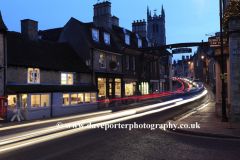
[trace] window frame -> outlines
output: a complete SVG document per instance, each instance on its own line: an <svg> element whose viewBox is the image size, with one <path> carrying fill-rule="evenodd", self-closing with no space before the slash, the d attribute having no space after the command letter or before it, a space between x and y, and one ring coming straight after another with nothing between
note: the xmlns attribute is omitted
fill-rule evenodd
<svg viewBox="0 0 240 160"><path fill-rule="evenodd" d="M126 55L126 69L130 70L129 69L129 55Z"/></svg>
<svg viewBox="0 0 240 160"><path fill-rule="evenodd" d="M105 44L111 45L110 44L110 34L105 32L104 33L104 40ZM108 38L108 43L106 43L105 39ZM108 36L108 37L107 38L107 36Z"/></svg>
<svg viewBox="0 0 240 160"><path fill-rule="evenodd" d="M27 83L32 84L40 84L40 69L38 68L32 68L33 70L33 74L32 72L33 75L32 79L33 77L33 82L29 82L29 77L30 79L29 74L30 73L29 70L31 68L28 68L27 73ZM35 78L35 69L38 69L39 71L39 82L34 82Z"/></svg>
<svg viewBox="0 0 240 160"><path fill-rule="evenodd" d="M96 92L67 92L69 93L62 93L62 100L63 98L63 94L68 94L69 96L69 105L63 105L62 103L62 107L67 107L78 106L92 104L97 103L97 99L98 95ZM71 98L72 94L77 94L77 104L70 104L72 103L71 100L72 102ZM78 96L79 94L83 94L83 103L78 103ZM87 102L85 101L86 95L86 93L89 93L90 95L89 100L90 98L90 102L85 103ZM95 95L95 102L93 102L91 101L92 95L94 93Z"/></svg>
<svg viewBox="0 0 240 160"><path fill-rule="evenodd" d="M125 43L128 45L130 45L130 35L129 34L125 34ZM127 38L128 36L128 40L127 42Z"/></svg>
<svg viewBox="0 0 240 160"><path fill-rule="evenodd" d="M31 94L27 94L28 98L27 100L28 104L28 106L31 106L27 108L31 110L35 110L42 109L40 110L45 109L49 109L50 108L52 103L51 98L52 94L51 96L51 93L29 93ZM40 95L40 107L32 107L31 101L32 99L31 100L31 95ZM48 94L49 96L49 106L43 107L41 107L41 95L45 95Z"/></svg>
<svg viewBox="0 0 240 160"><path fill-rule="evenodd" d="M133 66L133 70L137 69L136 68L136 59L134 55L132 58Z"/></svg>
<svg viewBox="0 0 240 160"><path fill-rule="evenodd" d="M100 62L101 66L101 68L106 68L106 53L104 52L100 52L99 57ZM103 55L103 59L104 63L102 63L101 58L101 53ZM102 66L103 65L105 66Z"/></svg>
<svg viewBox="0 0 240 160"><path fill-rule="evenodd" d="M99 30L98 29L92 28L92 37L94 41L99 42ZM97 32L97 35L96 33L97 36L95 40L94 35L95 33L93 32Z"/></svg>
<svg viewBox="0 0 240 160"><path fill-rule="evenodd" d="M142 48L142 39L138 38L138 48ZM140 43L139 44L139 42L140 42Z"/></svg>
<svg viewBox="0 0 240 160"><path fill-rule="evenodd" d="M74 74L71 72L61 72L60 78L61 84L62 85L73 85L74 83ZM67 84L62 84L62 74L67 74L66 83ZM72 84L68 84L68 75L71 74L72 74Z"/></svg>

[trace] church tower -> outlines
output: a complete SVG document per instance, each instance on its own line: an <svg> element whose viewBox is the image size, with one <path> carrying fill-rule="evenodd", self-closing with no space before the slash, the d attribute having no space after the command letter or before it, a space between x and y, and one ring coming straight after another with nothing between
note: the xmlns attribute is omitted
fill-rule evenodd
<svg viewBox="0 0 240 160"><path fill-rule="evenodd" d="M151 16L151 10L150 12L149 7L147 7L147 38L158 45L166 45L165 27L165 13L162 5L161 15L157 15L156 12L156 10L154 10L154 14L155 15Z"/></svg>

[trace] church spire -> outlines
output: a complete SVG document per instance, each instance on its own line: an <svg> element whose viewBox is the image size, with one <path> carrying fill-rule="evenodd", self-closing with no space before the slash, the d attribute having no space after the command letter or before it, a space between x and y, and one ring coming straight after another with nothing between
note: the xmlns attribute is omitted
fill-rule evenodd
<svg viewBox="0 0 240 160"><path fill-rule="evenodd" d="M4 31L8 30L6 26L3 21L1 13L1 10L0 12L0 31Z"/></svg>
<svg viewBox="0 0 240 160"><path fill-rule="evenodd" d="M164 13L163 4L162 6L161 15L164 16L165 16L165 11Z"/></svg>

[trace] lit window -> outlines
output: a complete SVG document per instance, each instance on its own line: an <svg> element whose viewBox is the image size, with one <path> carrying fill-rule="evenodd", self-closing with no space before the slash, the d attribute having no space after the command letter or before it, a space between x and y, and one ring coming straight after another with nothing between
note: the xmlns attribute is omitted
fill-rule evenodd
<svg viewBox="0 0 240 160"><path fill-rule="evenodd" d="M72 74L68 73L61 73L61 84L64 85L73 85L73 74L71 73Z"/></svg>
<svg viewBox="0 0 240 160"><path fill-rule="evenodd" d="M77 94L71 94L71 104L77 104Z"/></svg>
<svg viewBox="0 0 240 160"><path fill-rule="evenodd" d="M86 65L89 66L90 66L90 59L86 60Z"/></svg>
<svg viewBox="0 0 240 160"><path fill-rule="evenodd" d="M16 109L17 105L17 95L8 95L8 109Z"/></svg>
<svg viewBox="0 0 240 160"><path fill-rule="evenodd" d="M125 34L125 43L129 45L130 45L130 36L127 34Z"/></svg>
<svg viewBox="0 0 240 160"><path fill-rule="evenodd" d="M101 52L100 55L100 60L101 68L106 68L105 54L106 53Z"/></svg>
<svg viewBox="0 0 240 160"><path fill-rule="evenodd" d="M69 94L63 94L63 106L69 105L70 101L69 103Z"/></svg>
<svg viewBox="0 0 240 160"><path fill-rule="evenodd" d="M95 29L92 29L92 37L94 41L99 41L99 31Z"/></svg>
<svg viewBox="0 0 240 160"><path fill-rule="evenodd" d="M106 33L104 33L104 40L105 44L110 44L110 34Z"/></svg>
<svg viewBox="0 0 240 160"><path fill-rule="evenodd" d="M85 103L90 103L90 93L85 93Z"/></svg>
<svg viewBox="0 0 240 160"><path fill-rule="evenodd" d="M112 55L112 61L115 62L116 62L116 55Z"/></svg>
<svg viewBox="0 0 240 160"><path fill-rule="evenodd" d="M96 93L91 93L91 103L92 103L96 102Z"/></svg>
<svg viewBox="0 0 240 160"><path fill-rule="evenodd" d="M40 83L40 70L37 68L28 68L28 83Z"/></svg>
<svg viewBox="0 0 240 160"><path fill-rule="evenodd" d="M138 39L138 48L141 48L142 46L142 40L140 39Z"/></svg>
<svg viewBox="0 0 240 160"><path fill-rule="evenodd" d="M50 105L50 95L48 94L39 94L37 95L31 95L31 107L34 108L42 107L46 107Z"/></svg>
<svg viewBox="0 0 240 160"><path fill-rule="evenodd" d="M132 57L133 63L133 70L135 70L135 57L134 56Z"/></svg>
<svg viewBox="0 0 240 160"><path fill-rule="evenodd" d="M129 55L126 55L126 69L129 69Z"/></svg>
<svg viewBox="0 0 240 160"><path fill-rule="evenodd" d="M84 103L84 93L79 93L78 96L78 104Z"/></svg>

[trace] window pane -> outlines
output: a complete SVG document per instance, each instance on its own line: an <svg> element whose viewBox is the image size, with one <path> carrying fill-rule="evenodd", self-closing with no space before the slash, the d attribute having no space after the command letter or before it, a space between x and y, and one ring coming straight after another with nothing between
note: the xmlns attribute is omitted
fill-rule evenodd
<svg viewBox="0 0 240 160"><path fill-rule="evenodd" d="M77 104L77 94L71 94L71 104Z"/></svg>
<svg viewBox="0 0 240 160"><path fill-rule="evenodd" d="M91 93L91 103L94 103L96 100L96 93Z"/></svg>
<svg viewBox="0 0 240 160"><path fill-rule="evenodd" d="M115 62L116 62L116 55L112 55L112 61Z"/></svg>
<svg viewBox="0 0 240 160"><path fill-rule="evenodd" d="M35 80L34 81L35 83L39 83L39 77L40 79L39 73L39 69L35 68L34 70L34 74Z"/></svg>
<svg viewBox="0 0 240 160"><path fill-rule="evenodd" d="M83 103L84 103L84 93L79 93L78 96L78 104Z"/></svg>
<svg viewBox="0 0 240 160"><path fill-rule="evenodd" d="M21 107L23 108L27 108L27 94L22 94L21 97Z"/></svg>
<svg viewBox="0 0 240 160"><path fill-rule="evenodd" d="M32 108L39 107L40 107L40 95L31 95L31 106Z"/></svg>
<svg viewBox="0 0 240 160"><path fill-rule="evenodd" d="M32 83L33 81L33 68L28 68L28 82Z"/></svg>
<svg viewBox="0 0 240 160"><path fill-rule="evenodd" d="M63 106L68 105L69 105L69 94L63 94Z"/></svg>
<svg viewBox="0 0 240 160"><path fill-rule="evenodd" d="M73 74L68 74L68 84L73 84Z"/></svg>
<svg viewBox="0 0 240 160"><path fill-rule="evenodd" d="M49 94L42 94L41 97L41 107L43 107L50 106L49 99L50 101L50 97Z"/></svg>
<svg viewBox="0 0 240 160"><path fill-rule="evenodd" d="M62 73L61 76L61 84L67 84L67 74Z"/></svg>
<svg viewBox="0 0 240 160"><path fill-rule="evenodd" d="M132 95L133 95L133 83L128 83L126 84L125 85L125 95L129 96Z"/></svg>
<svg viewBox="0 0 240 160"><path fill-rule="evenodd" d="M106 78L98 78L98 85L99 95L98 93L99 99L105 99L106 97Z"/></svg>
<svg viewBox="0 0 240 160"><path fill-rule="evenodd" d="M17 105L17 95L8 95L8 109L16 109Z"/></svg>
<svg viewBox="0 0 240 160"><path fill-rule="evenodd" d="M115 80L115 96L116 98L120 98L121 96L121 79L117 78Z"/></svg>
<svg viewBox="0 0 240 160"><path fill-rule="evenodd" d="M85 93L85 103L90 103L90 93Z"/></svg>

